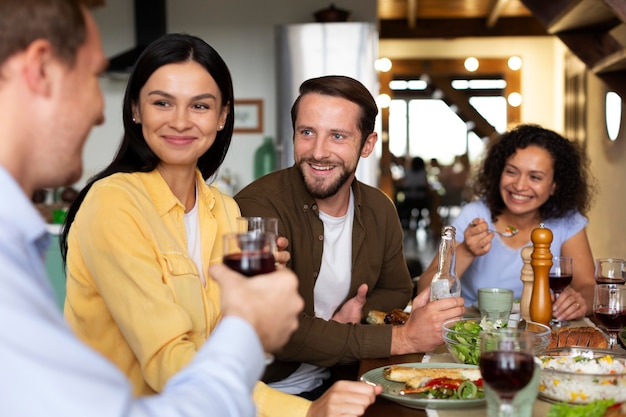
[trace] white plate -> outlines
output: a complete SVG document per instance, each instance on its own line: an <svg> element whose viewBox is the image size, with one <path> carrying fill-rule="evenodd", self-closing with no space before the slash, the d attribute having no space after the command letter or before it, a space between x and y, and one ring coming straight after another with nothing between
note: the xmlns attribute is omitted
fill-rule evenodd
<svg viewBox="0 0 626 417"><path fill-rule="evenodd" d="M415 395L400 395L399 391L405 388L405 383L389 381L384 377L383 372L388 366L372 369L361 376L362 381L383 386L383 391L380 395L389 400L404 406L417 409L459 409L473 407L483 406L486 402L485 398L477 399L431 399L419 398ZM403 366L417 368L478 368L474 365L450 363L407 363L396 366Z"/></svg>

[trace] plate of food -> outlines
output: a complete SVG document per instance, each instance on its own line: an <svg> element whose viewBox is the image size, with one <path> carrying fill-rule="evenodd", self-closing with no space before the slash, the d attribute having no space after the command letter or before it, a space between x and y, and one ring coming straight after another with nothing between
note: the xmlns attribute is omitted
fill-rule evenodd
<svg viewBox="0 0 626 417"><path fill-rule="evenodd" d="M387 366L370 370L361 376L361 380L368 383L383 386L382 397L407 407L419 409L459 409L471 407L483 406L485 401L481 375L478 366L453 363L408 363L404 364Z"/></svg>

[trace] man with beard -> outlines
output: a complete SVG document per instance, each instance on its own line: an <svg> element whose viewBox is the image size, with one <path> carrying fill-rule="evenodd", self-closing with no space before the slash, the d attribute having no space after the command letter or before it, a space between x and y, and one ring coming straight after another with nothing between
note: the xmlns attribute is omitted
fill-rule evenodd
<svg viewBox="0 0 626 417"><path fill-rule="evenodd" d="M429 351L443 342L441 328L443 321L463 315L463 298L450 298L428 303L429 291L424 291L413 300L413 311L406 324L397 326L375 326L360 323L370 309L386 311L406 306L413 291L403 252L403 234L394 204L383 192L354 179L359 158L366 158L373 152L377 137L374 127L378 110L372 94L359 82L346 76L325 76L304 81L291 111L293 131L295 166L266 175L250 184L235 196L243 215L274 217L279 219L279 233L290 241L291 258L288 264L296 273L300 282L299 291L305 301L305 308L300 317L299 326L284 349L276 353L276 360L266 371L264 379L270 386L311 399L317 398L333 381L329 367L358 361L363 358L387 357L391 355Z"/></svg>

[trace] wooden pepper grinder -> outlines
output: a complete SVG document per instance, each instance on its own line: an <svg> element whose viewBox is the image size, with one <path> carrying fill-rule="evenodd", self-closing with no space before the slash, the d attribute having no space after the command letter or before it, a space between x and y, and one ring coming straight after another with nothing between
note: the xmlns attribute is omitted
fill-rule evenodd
<svg viewBox="0 0 626 417"><path fill-rule="evenodd" d="M533 290L534 276L533 269L531 265L531 255L534 247L532 245L522 248L521 257L523 261L523 265L520 278L523 284L522 294L520 304L520 315L526 322L531 321L530 312L530 304Z"/></svg>
<svg viewBox="0 0 626 417"><path fill-rule="evenodd" d="M530 316L532 321L538 322L548 326L552 317L552 303L550 295L549 280L549 272L552 265L552 255L550 251L550 245L553 239L553 235L550 229L546 228L541 224L539 228L534 229L531 234L531 239L534 246L531 256L531 263L534 274L534 278L532 294L530 304Z"/></svg>

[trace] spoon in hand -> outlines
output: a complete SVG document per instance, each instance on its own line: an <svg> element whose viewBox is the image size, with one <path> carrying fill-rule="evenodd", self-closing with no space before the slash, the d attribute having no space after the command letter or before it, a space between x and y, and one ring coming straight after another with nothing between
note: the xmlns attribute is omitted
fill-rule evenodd
<svg viewBox="0 0 626 417"><path fill-rule="evenodd" d="M518 229L513 226L509 225L508 224L504 232L500 232L496 230L492 229L489 229L490 232L496 233L503 237L512 237L516 235L519 231Z"/></svg>
<svg viewBox="0 0 626 417"><path fill-rule="evenodd" d="M504 232L500 232L494 229L488 229L489 232L492 232L498 234L503 237L512 237L516 235L519 231L516 227L509 225L508 224ZM470 226L475 226L477 225L472 222L471 221Z"/></svg>

